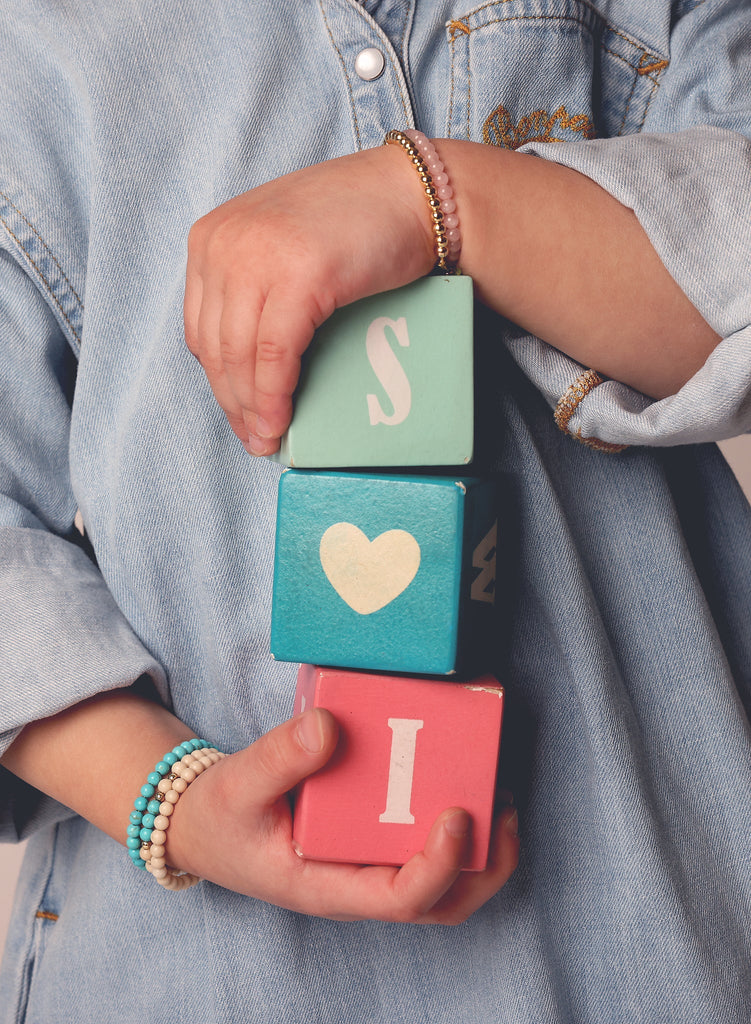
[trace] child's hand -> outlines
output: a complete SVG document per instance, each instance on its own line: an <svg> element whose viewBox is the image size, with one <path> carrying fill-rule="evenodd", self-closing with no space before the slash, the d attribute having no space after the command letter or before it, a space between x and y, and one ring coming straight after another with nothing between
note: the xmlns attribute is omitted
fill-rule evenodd
<svg viewBox="0 0 751 1024"><path fill-rule="evenodd" d="M228 202L199 220L190 231L184 312L187 345L202 364L215 395L236 435L253 455L275 452L293 414L291 397L298 380L301 357L318 326L337 308L363 297L406 284L428 272L434 263L432 231L425 198L416 171L398 147L383 146L313 166L267 183Z"/></svg>
<svg viewBox="0 0 751 1024"><path fill-rule="evenodd" d="M455 808L440 814L423 849L401 868L312 862L296 855L291 840L291 815L286 793L304 777L321 767L333 753L337 738L336 722L328 712L313 709L269 732L250 747L217 763L190 786L178 805L169 831L168 858L177 866L230 889L301 913L341 920L373 919L426 924L456 924L465 920L497 892L515 869L519 855L515 811L506 808L496 823L491 843L489 866L483 873L459 872L467 852L469 820L465 812Z"/></svg>

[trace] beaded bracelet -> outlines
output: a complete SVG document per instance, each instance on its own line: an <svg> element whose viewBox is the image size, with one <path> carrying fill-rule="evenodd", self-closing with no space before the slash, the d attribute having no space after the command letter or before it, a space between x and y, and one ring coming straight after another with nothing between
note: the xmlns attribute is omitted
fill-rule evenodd
<svg viewBox="0 0 751 1024"><path fill-rule="evenodd" d="M168 868L164 859L166 834L170 816L180 795L203 770L225 756L203 740L195 738L177 745L161 759L150 774L135 801L128 828L126 843L131 860L136 867L150 871L163 886L173 889L180 889L196 883L199 878L188 873L175 872Z"/></svg>
<svg viewBox="0 0 751 1024"><path fill-rule="evenodd" d="M435 239L436 263L435 268L447 273L458 273L458 263L461 250L461 235L453 190L443 164L433 143L421 132L413 130L405 131L393 130L386 133L385 144L400 145L409 156L419 175L429 205Z"/></svg>

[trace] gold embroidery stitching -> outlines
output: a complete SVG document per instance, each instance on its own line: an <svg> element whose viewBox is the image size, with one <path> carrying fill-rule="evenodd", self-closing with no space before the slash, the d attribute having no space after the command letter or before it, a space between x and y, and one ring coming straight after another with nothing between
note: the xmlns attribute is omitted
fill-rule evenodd
<svg viewBox="0 0 751 1024"><path fill-rule="evenodd" d="M514 150L529 142L559 142L564 140L553 133L557 126L562 131L569 131L580 134L587 139L596 137L596 130L589 117L584 114L570 115L562 104L552 115L541 109L524 116L515 126L507 109L501 104L485 120L482 131L483 141L488 144Z"/></svg>
<svg viewBox="0 0 751 1024"><path fill-rule="evenodd" d="M663 60L644 66L637 68L637 75L643 76L653 72L658 72L664 70L669 64L669 60Z"/></svg>
<svg viewBox="0 0 751 1024"><path fill-rule="evenodd" d="M453 20L448 23L448 26L452 39L458 31L468 35L472 32L470 28L465 22L458 20Z"/></svg>
<svg viewBox="0 0 751 1024"><path fill-rule="evenodd" d="M37 919L41 919L53 921L57 921L60 916L54 913L40 910L38 910L35 916Z"/></svg>

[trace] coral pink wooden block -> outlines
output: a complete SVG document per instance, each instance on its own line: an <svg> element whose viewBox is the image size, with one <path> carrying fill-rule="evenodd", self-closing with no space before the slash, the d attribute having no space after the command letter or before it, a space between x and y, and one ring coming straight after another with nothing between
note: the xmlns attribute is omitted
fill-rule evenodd
<svg viewBox="0 0 751 1024"><path fill-rule="evenodd" d="M330 710L339 722L341 740L329 764L302 783L296 798L293 836L301 855L310 859L400 865L421 848L438 813L454 805L465 808L473 817L473 847L467 870L483 870L487 861L503 709L503 690L493 677L485 676L468 683L377 675L303 665L299 671L295 713L315 705Z"/></svg>

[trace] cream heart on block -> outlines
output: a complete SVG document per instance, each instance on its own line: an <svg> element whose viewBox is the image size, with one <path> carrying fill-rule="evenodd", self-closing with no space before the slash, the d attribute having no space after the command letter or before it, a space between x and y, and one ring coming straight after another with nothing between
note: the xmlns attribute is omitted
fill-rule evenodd
<svg viewBox="0 0 751 1024"><path fill-rule="evenodd" d="M329 581L339 595L353 610L362 615L368 615L384 607L396 598L410 585L418 570L421 556L419 544L409 532L397 529L384 532L372 541L355 525L347 522L340 522L329 527L322 536L319 549L321 565Z"/></svg>

